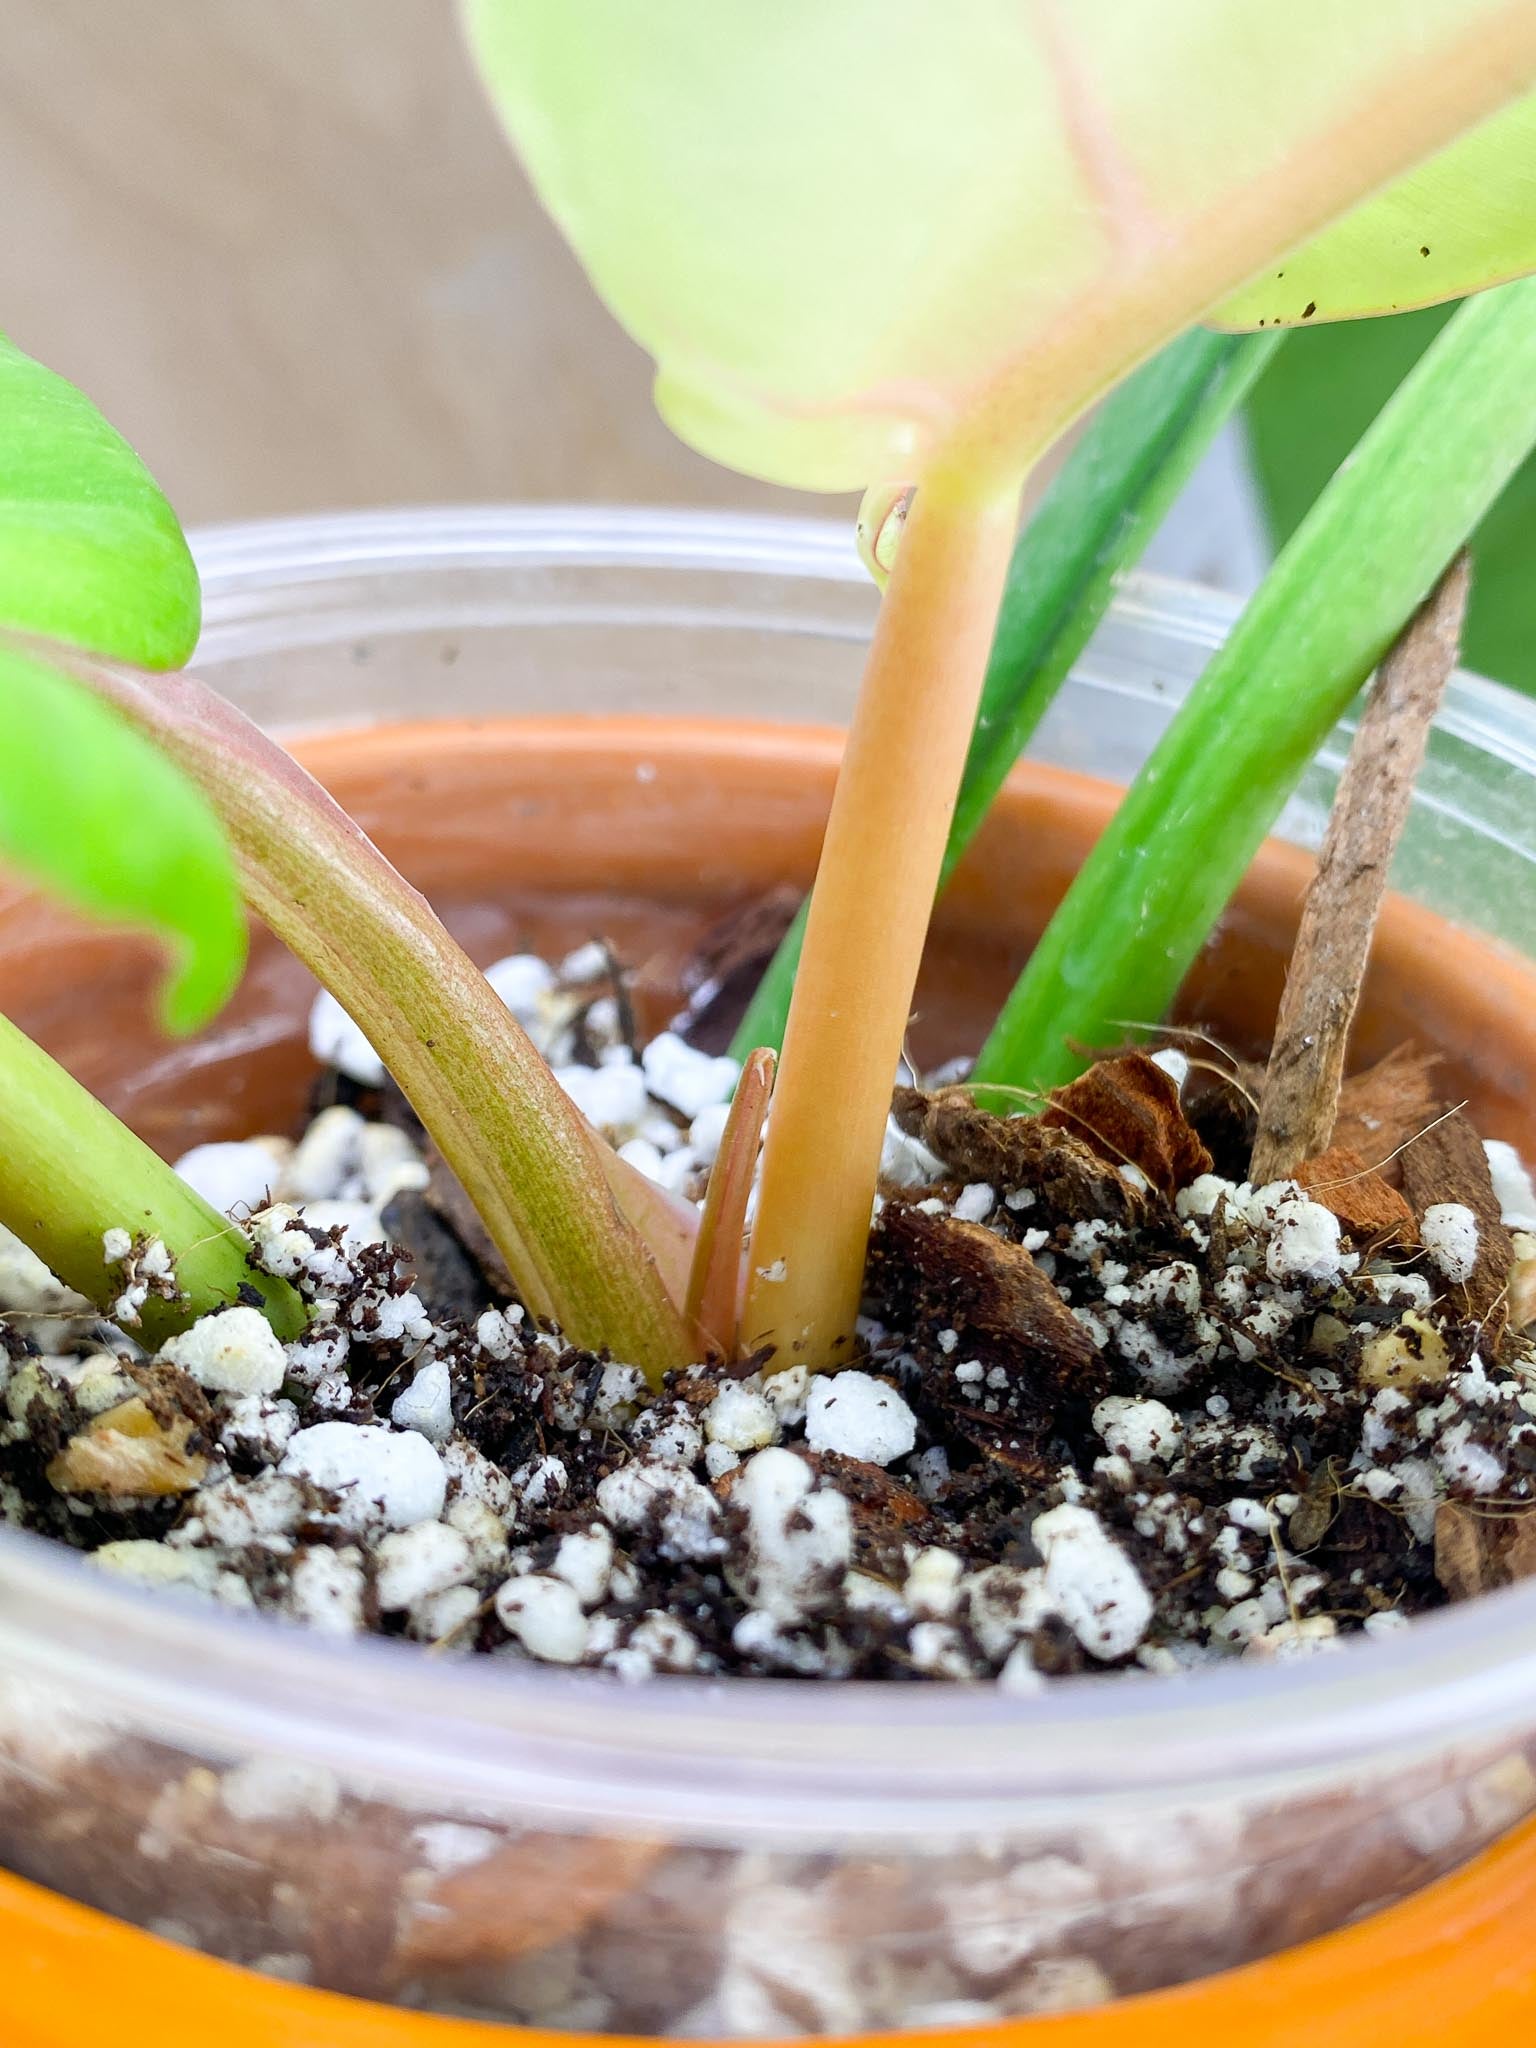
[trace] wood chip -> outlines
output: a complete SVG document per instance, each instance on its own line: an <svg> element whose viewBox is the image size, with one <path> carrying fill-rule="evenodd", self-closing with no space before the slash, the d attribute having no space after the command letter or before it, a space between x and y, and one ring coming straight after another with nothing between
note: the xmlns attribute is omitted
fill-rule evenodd
<svg viewBox="0 0 1536 2048"><path fill-rule="evenodd" d="M1212 1156L1183 1113L1178 1088L1169 1074L1144 1052L1132 1051L1100 1060L1075 1082L1053 1091L1040 1120L1047 1128L1064 1128L1081 1137L1111 1165L1134 1165L1160 1193L1170 1196L1213 1167Z"/></svg>
<svg viewBox="0 0 1536 2048"><path fill-rule="evenodd" d="M402 1930L396 1959L405 1971L507 1962L548 1949L580 1933L611 1903L641 1883L665 1848L654 1841L530 1832L497 1850L483 1860L441 1878Z"/></svg>
<svg viewBox="0 0 1536 2048"><path fill-rule="evenodd" d="M1450 1599L1468 1599L1536 1574L1536 1510L1517 1514L1482 1512L1449 1500L1437 1508L1434 1527L1434 1567L1437 1580Z"/></svg>
<svg viewBox="0 0 1536 2048"><path fill-rule="evenodd" d="M1336 1144L1299 1166L1294 1177L1313 1198L1339 1218L1341 1225L1357 1246L1413 1243L1417 1240L1416 1218L1404 1196L1349 1147Z"/></svg>
<svg viewBox="0 0 1536 2048"><path fill-rule="evenodd" d="M1313 1472L1303 1495L1288 1519L1287 1538L1290 1548L1299 1554L1312 1550L1324 1540L1339 1511L1340 1489L1336 1460L1329 1458Z"/></svg>
<svg viewBox="0 0 1536 2048"><path fill-rule="evenodd" d="M675 975L685 998L684 1007L667 1019L667 1028L677 1031L703 1052L724 1052L764 972L799 910L801 891L782 884L736 907L705 932Z"/></svg>
<svg viewBox="0 0 1536 2048"><path fill-rule="evenodd" d="M946 1425L972 1442L989 1458L1023 1474L1041 1475L1047 1467L1043 1451L1062 1402L1092 1402L1109 1389L1107 1368L1093 1341L1025 1250L984 1228L888 1200L872 1233L868 1287L879 1313L922 1335L925 1370L917 1398L941 1410Z"/></svg>
<svg viewBox="0 0 1536 2048"><path fill-rule="evenodd" d="M1333 1140L1345 1055L1393 853L1403 830L1427 743L1428 731L1457 659L1470 579L1469 557L1459 553L1382 662L1360 718L1305 905L1287 977L1261 1101L1250 1176L1256 1186L1293 1175L1300 1162L1326 1149Z"/></svg>
<svg viewBox="0 0 1536 2048"><path fill-rule="evenodd" d="M1074 1220L1089 1215L1124 1224L1139 1224L1146 1212L1146 1200L1082 1137L1030 1115L998 1115L977 1107L963 1087L932 1092L898 1087L893 1098L893 1113L900 1128L923 1142L959 1181L983 1181L1001 1190L1027 1189L1035 1193L1047 1217Z"/></svg>
<svg viewBox="0 0 1536 2048"><path fill-rule="evenodd" d="M1420 1219L1428 1207L1443 1203L1459 1203L1471 1211L1478 1225L1478 1251L1473 1273L1461 1290L1468 1315L1484 1325L1486 1344L1496 1348L1506 1324L1508 1284L1514 1260L1514 1246L1508 1229L1503 1224L1483 1143L1463 1112L1459 1110L1428 1127L1402 1154L1403 1193Z"/></svg>
<svg viewBox="0 0 1536 2048"><path fill-rule="evenodd" d="M1346 1079L1341 1090L1332 1143L1361 1157L1389 1187L1402 1187L1402 1150L1433 1122L1444 1107L1444 1093L1435 1076L1442 1062L1439 1055L1406 1042L1374 1065Z"/></svg>
<svg viewBox="0 0 1536 2048"><path fill-rule="evenodd" d="M168 1426L154 1415L146 1399L137 1395L97 1417L84 1430L72 1437L46 1468L47 1483L60 1493L118 1498L170 1497L193 1491L207 1476L208 1460L191 1444L197 1433L192 1420L179 1414Z"/></svg>

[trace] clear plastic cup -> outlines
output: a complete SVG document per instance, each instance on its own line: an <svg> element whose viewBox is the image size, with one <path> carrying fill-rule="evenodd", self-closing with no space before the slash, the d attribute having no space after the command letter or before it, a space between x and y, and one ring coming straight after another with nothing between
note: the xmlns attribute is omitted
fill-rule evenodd
<svg viewBox="0 0 1536 2048"><path fill-rule="evenodd" d="M545 2027L728 2037L963 2023L1095 2002L1220 1970L1346 1922L1448 1870L1536 1805L1536 1586L1518 1587L1303 1664L1063 1682L1029 1698L967 1687L662 1680L640 1687L493 1660L451 1661L385 1641L339 1642L109 1583L66 1550L0 1531L0 1866L111 1914L236 1962L377 2000ZM277 522L202 536L208 602L202 671L274 728L318 730L424 716L642 712L837 722L846 716L874 603L843 529L803 522L639 512L480 509ZM1502 689L1465 677L1453 684L1397 873L1407 895L1525 955L1536 951L1536 711ZM1132 579L1033 749L1042 760L1120 780L1133 772L1234 614L1227 600L1155 579ZM1314 844L1341 754L1335 745L1312 771L1281 832ZM200 1054L215 1079L238 1034Z"/></svg>

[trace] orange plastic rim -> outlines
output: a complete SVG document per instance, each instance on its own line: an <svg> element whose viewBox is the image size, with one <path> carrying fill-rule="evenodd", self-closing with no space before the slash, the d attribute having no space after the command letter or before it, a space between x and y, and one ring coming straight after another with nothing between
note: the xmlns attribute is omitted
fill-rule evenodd
<svg viewBox="0 0 1536 2048"><path fill-rule="evenodd" d="M1358 2048L1378 2041L1394 2048L1471 2048L1528 2038L1536 2015L1536 1828L1529 1822L1466 1867L1366 1921L1236 1971L1094 2009L957 2029L861 2036L862 2048L900 2048L905 2042L982 2040L996 2048L1222 2048ZM390 2008L269 1979L175 1946L10 1876L0 1875L0 2038L7 2048L93 2048L96 2043L125 2042L136 2048L307 2048L622 2048L628 2037L563 2033L479 2023Z"/></svg>

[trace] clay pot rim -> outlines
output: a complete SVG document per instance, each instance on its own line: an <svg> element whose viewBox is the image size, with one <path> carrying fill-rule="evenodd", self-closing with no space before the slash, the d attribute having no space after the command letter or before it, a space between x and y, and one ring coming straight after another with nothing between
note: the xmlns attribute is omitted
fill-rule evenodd
<svg viewBox="0 0 1536 2048"><path fill-rule="evenodd" d="M1514 1719L1536 1691L1536 1586L1516 1587L1425 1620L1401 1639L1360 1644L1304 1665L1217 1671L1180 1685L1146 1675L1054 1685L1035 1698L869 1684L813 1689L781 1681L711 1685L675 1679L621 1692L592 1676L437 1663L386 1641L331 1645L269 1621L195 1609L103 1582L88 1566L36 1538L0 1533L0 1660L40 1677L55 1675L153 1718L169 1739L249 1745L258 1716L264 1742L323 1760L345 1728L346 1765L392 1781L641 1827L649 1823L764 1836L797 1827L803 1814L871 1836L1006 1818L1009 1804L1058 1800L1080 1817L1095 1798L1187 1786L1217 1792L1220 1776L1280 1783ZM843 530L826 522L588 510L470 508L261 523L217 530L202 543L209 580L210 657L278 644L264 589L346 582L361 571L478 563L502 550L535 560L687 561L853 584L859 578ZM1203 615L1213 642L1235 608L1162 578L1134 581L1125 612L1164 605L1172 621ZM1486 735L1493 713L1536 743L1536 709L1493 684L1458 680L1456 710ZM782 1798L783 1773L793 1773L803 1806ZM356 628L350 620L309 636L338 639Z"/></svg>

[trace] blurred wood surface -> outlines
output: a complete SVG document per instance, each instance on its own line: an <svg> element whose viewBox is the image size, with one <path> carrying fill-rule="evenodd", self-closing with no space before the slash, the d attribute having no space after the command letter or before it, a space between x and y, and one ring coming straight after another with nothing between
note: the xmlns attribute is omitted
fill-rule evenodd
<svg viewBox="0 0 1536 2048"><path fill-rule="evenodd" d="M645 501L841 512L851 500L800 498L720 471L676 442L650 409L648 363L605 313L531 195L483 100L459 41L451 0L0 0L0 330L84 386L144 454L187 521L386 503L505 498Z"/></svg>

